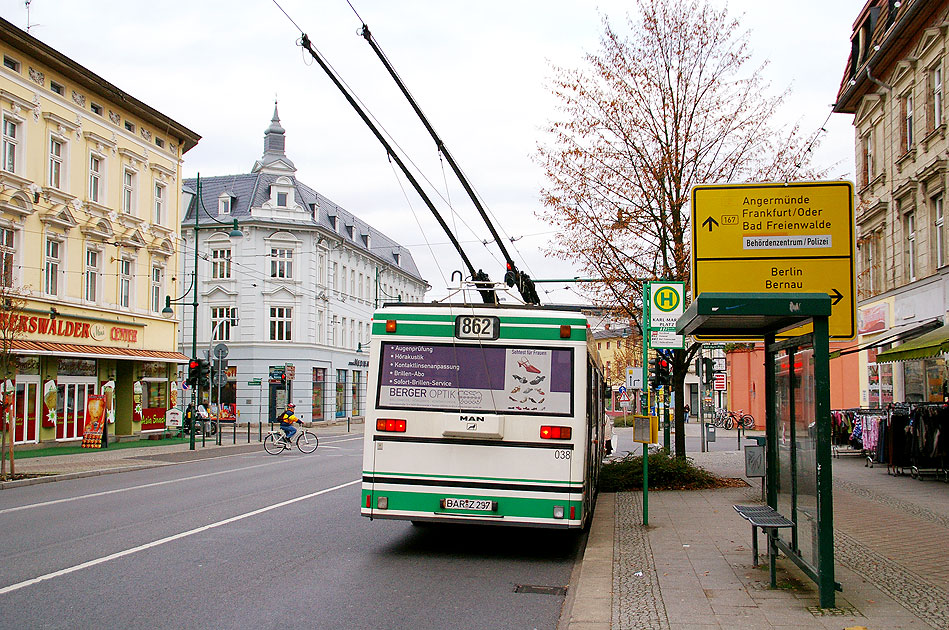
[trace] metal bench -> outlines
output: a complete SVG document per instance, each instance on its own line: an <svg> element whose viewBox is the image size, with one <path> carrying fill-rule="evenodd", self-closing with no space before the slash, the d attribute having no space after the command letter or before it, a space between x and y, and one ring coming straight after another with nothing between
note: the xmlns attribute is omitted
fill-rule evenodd
<svg viewBox="0 0 949 630"><path fill-rule="evenodd" d="M753 555L754 553L753 566L758 567L758 556L757 529L762 528L768 537L768 546L771 587L776 588L776 579L775 562L777 554L777 529L796 526L794 522L788 519L769 506L765 505L732 505L737 513L751 523L752 527Z"/></svg>

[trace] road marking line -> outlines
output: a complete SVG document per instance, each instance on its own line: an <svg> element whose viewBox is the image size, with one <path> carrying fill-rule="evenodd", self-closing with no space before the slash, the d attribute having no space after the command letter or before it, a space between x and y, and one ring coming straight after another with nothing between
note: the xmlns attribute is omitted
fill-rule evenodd
<svg viewBox="0 0 949 630"><path fill-rule="evenodd" d="M32 504L8 508L0 510L0 515L27 509L52 505L84 499L97 497L129 491L159 486L209 477L234 472L238 472L264 466L274 465L280 462L266 462L268 463L254 465L236 469L231 469L181 478L168 480L106 491L48 501Z"/></svg>
<svg viewBox="0 0 949 630"><path fill-rule="evenodd" d="M258 464L241 468L228 470L157 482L78 496L8 508L0 509L0 515L37 507L41 507L69 502L83 499L104 496L134 490L159 486L174 483L204 478L229 473L252 469L257 467L275 465L280 462L269 462L264 464ZM329 450L341 448L328 445L357 439L361 440L362 436L338 440L334 440L323 446ZM246 455L249 453L237 453L236 455ZM230 454L223 457L230 457Z"/></svg>
<svg viewBox="0 0 949 630"><path fill-rule="evenodd" d="M0 595L15 591L50 579L68 574L155 547L199 533L248 518L254 516L301 501L328 493L360 483L362 479L358 479L343 484L281 502L213 523L115 553L21 582L0 588Z"/></svg>

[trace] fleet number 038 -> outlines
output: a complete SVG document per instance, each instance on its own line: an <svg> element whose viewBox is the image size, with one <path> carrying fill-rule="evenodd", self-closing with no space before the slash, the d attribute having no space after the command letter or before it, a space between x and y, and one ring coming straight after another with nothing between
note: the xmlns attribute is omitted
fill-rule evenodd
<svg viewBox="0 0 949 630"><path fill-rule="evenodd" d="M554 450L555 459L560 460L567 460L571 459L571 451L567 450Z"/></svg>

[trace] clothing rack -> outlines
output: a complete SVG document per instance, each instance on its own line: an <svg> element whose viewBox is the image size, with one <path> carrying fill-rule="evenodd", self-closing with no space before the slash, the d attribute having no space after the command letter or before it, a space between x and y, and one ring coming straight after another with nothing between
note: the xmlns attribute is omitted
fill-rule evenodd
<svg viewBox="0 0 949 630"><path fill-rule="evenodd" d="M847 455L855 455L866 458L865 467L873 467L874 462L878 460L878 450L880 438L887 415L887 410L878 408L851 408L831 410L832 434L831 444L833 457L837 458Z"/></svg>
<svg viewBox="0 0 949 630"><path fill-rule="evenodd" d="M888 474L901 475L908 471L913 478L921 479L930 476L949 482L949 404L940 403L893 403L888 408L886 428L887 470Z"/></svg>

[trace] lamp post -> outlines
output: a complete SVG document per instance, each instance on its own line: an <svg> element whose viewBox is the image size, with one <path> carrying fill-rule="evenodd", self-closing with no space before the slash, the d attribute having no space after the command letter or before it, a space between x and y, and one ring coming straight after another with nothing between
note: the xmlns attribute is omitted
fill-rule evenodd
<svg viewBox="0 0 949 630"><path fill-rule="evenodd" d="M188 292L173 301L170 296L166 296L166 305L161 314L167 318L173 317L174 313L170 303L180 301L192 291L192 300L191 305L193 310L192 327L191 358L197 358L198 289L197 284L199 253L198 230L203 229L219 229L216 225L228 225L228 223L214 218L204 206L201 193L200 174L198 174L196 184L196 198L193 227L195 240L194 247L194 269L192 279L192 284ZM244 236L235 217L232 224L232 228L228 235L232 242ZM207 216L217 224L203 227L199 226L199 207L204 211ZM197 404L200 400L200 380L193 389L191 403L196 410ZM192 420L192 426L190 446L191 451L195 449L194 430L194 423Z"/></svg>

